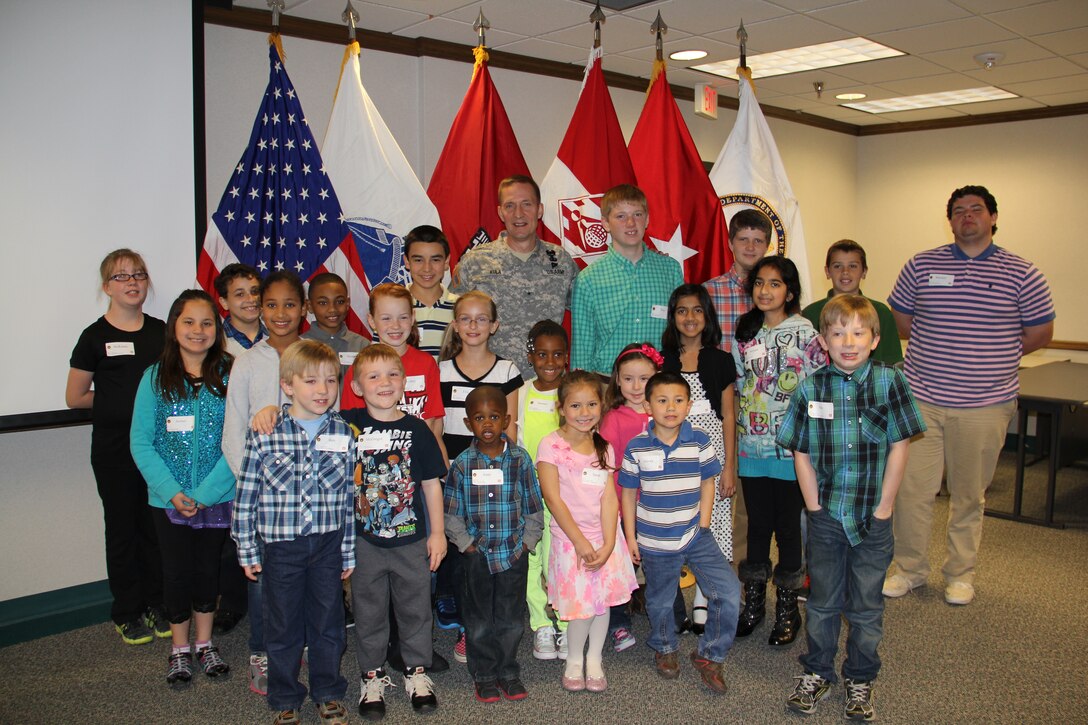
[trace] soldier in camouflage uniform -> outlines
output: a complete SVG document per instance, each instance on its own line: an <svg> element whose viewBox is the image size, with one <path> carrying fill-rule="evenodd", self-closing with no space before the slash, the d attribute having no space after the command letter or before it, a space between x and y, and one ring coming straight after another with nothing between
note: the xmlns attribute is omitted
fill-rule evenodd
<svg viewBox="0 0 1088 725"><path fill-rule="evenodd" d="M579 268L568 253L559 246L539 240L536 233L543 210L538 185L528 176L512 176L500 182L498 214L507 229L497 239L474 248L462 256L454 271L450 291L459 295L475 289L485 292L492 297L498 307L500 326L489 342L490 349L497 355L512 361L526 372L526 341L530 328L539 321L548 317L561 325L565 310L570 307L573 283Z"/></svg>

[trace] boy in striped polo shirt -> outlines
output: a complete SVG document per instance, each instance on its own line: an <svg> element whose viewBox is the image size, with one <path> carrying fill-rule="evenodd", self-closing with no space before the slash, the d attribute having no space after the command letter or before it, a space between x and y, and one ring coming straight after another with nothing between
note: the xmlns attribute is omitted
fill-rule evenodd
<svg viewBox="0 0 1088 725"><path fill-rule="evenodd" d="M642 566L646 581L646 606L652 629L647 644L655 651L656 670L664 679L674 679L679 676L678 644L672 608L682 565L687 564L708 599L706 628L690 658L705 683L713 692L726 692L721 665L734 641L740 606L740 583L709 530L716 489L715 476L722 470L707 434L686 420L691 407L690 387L679 373L657 373L646 384L646 406L652 418L647 431L629 441L618 477L621 486L624 533L633 561Z"/></svg>
<svg viewBox="0 0 1088 725"><path fill-rule="evenodd" d="M883 595L897 598L926 583L930 572L928 553L934 501L946 466L950 498L946 557L942 571L946 584L944 596L948 604L967 605L975 598L973 583L981 535L986 493L1016 405L1019 361L1023 355L1046 346L1052 338L1055 313L1047 282L1034 264L992 243L998 217L996 198L983 186L965 186L953 192L946 209L955 242L916 255L904 266L888 299L901 336L909 339L904 370L927 425L927 434L912 444L894 525L896 571L886 579Z"/></svg>
<svg viewBox="0 0 1088 725"><path fill-rule="evenodd" d="M447 239L441 230L431 225L421 225L412 229L404 238L404 260L412 280L409 290L412 296L416 323L419 334L418 348L432 356L437 361L447 328L453 319L453 309L458 296L443 287L442 281L449 268L450 249Z"/></svg>

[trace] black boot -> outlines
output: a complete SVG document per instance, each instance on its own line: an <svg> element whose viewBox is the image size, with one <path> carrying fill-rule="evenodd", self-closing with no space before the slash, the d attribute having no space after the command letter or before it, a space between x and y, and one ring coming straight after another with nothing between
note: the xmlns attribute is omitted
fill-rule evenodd
<svg viewBox="0 0 1088 725"><path fill-rule="evenodd" d="M744 604L739 616L736 634L737 638L749 635L765 618L766 591L767 585L766 580L749 579L744 582Z"/></svg>
<svg viewBox="0 0 1088 725"><path fill-rule="evenodd" d="M773 646L783 646L791 644L796 638L802 625L802 619L798 606L796 589L789 589L780 586L776 588L776 612L775 623L768 640L769 644Z"/></svg>

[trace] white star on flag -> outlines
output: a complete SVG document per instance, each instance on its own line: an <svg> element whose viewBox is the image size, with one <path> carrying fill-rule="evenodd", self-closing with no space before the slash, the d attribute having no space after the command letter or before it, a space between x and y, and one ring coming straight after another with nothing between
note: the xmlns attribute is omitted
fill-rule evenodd
<svg viewBox="0 0 1088 725"><path fill-rule="evenodd" d="M684 262L698 253L697 250L691 248L684 245L681 226L678 224L671 236L669 240L662 240L651 236L650 238L657 250L673 258L683 266Z"/></svg>

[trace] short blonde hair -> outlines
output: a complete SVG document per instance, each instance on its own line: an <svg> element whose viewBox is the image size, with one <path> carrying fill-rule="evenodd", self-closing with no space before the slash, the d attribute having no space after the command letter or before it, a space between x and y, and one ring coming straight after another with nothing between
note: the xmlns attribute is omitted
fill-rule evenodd
<svg viewBox="0 0 1088 725"><path fill-rule="evenodd" d="M337 353L329 346L319 341L307 339L300 339L290 345L281 355L279 371L281 381L289 383L297 376L304 376L307 371L321 370L326 364L335 370L338 377L341 369Z"/></svg>
<svg viewBox="0 0 1088 725"><path fill-rule="evenodd" d="M362 367L367 364L383 360L396 363L403 375L404 371L403 362L398 354L390 345L380 343L373 343L361 350L356 357L352 365L353 379L357 380L361 378Z"/></svg>
<svg viewBox="0 0 1088 725"><path fill-rule="evenodd" d="M627 202L640 205L648 215L648 202L645 193L636 186L629 184L621 184L608 190L601 199L601 209L602 219L607 219L613 207L620 203Z"/></svg>
<svg viewBox="0 0 1088 725"><path fill-rule="evenodd" d="M106 255L100 265L100 272L101 282L104 286L109 282L114 270L118 264L129 260L140 271L148 272L147 266L141 255L136 251L126 248L122 248L113 251Z"/></svg>
<svg viewBox="0 0 1088 725"><path fill-rule="evenodd" d="M868 327L872 330L874 337L879 336L880 332L880 321L874 305L867 298L853 293L833 296L826 304L821 312L820 319L820 333L826 336L832 325L838 324L847 325L856 314L862 325Z"/></svg>

